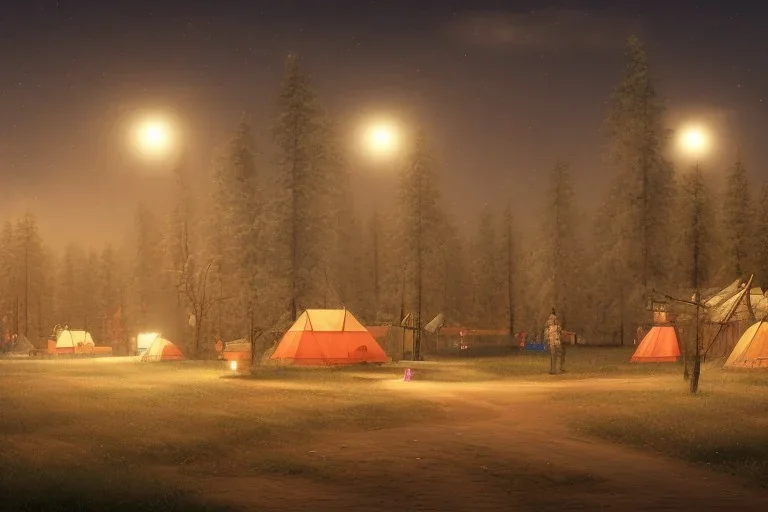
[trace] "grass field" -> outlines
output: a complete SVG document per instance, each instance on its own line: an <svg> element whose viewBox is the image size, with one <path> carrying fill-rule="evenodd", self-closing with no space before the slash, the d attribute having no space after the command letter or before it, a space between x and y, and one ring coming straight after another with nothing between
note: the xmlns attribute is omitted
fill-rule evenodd
<svg viewBox="0 0 768 512"><path fill-rule="evenodd" d="M300 480L314 497L350 478L364 478L361 462L316 456L315 452L329 440L357 439L366 432L397 433L419 428L439 433L447 425L489 417L498 400L527 400L538 408L555 412L566 427L589 435L733 472L768 485L768 372L728 373L707 368L702 378L702 393L696 397L687 396L679 365L628 365L629 351L621 349L575 349L570 352L565 375L549 376L546 356L532 354L490 358L455 358L363 368L332 369L256 368L251 376L234 376L220 363L141 364L111 360L69 361L0 361L0 490L2 510L238 510L238 498L220 492L213 500L211 489L223 481L252 477L247 492L253 492L253 482L290 482L294 493ZM387 457L411 456L382 441ZM405 367L414 369L413 387L401 380ZM460 465L478 454L469 452L451 459ZM623 379L638 382L632 390L613 384ZM386 470L372 468L370 479L384 479ZM511 387L523 383L535 394ZM576 385L597 380L599 385ZM459 449L452 441L446 449ZM492 449L486 455L494 462Z"/></svg>

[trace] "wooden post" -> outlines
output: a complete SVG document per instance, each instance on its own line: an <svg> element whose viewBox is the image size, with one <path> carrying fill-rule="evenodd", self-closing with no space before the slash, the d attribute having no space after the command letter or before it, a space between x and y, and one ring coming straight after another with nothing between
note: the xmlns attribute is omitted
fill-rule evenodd
<svg viewBox="0 0 768 512"><path fill-rule="evenodd" d="M699 304L700 298L698 288L694 295L694 301L696 304L695 308L696 312L695 337L695 352L693 372L692 378L690 382L690 391L693 395L697 393L701 367L701 357L700 322L700 308Z"/></svg>

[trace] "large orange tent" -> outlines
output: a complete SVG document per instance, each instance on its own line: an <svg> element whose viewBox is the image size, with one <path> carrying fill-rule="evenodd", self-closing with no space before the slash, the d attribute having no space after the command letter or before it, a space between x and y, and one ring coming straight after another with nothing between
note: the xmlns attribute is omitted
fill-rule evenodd
<svg viewBox="0 0 768 512"><path fill-rule="evenodd" d="M180 360L185 360L184 356L175 344L168 340L158 336L140 358L142 362L154 362Z"/></svg>
<svg viewBox="0 0 768 512"><path fill-rule="evenodd" d="M271 358L284 363L315 366L324 365L339 365L361 363L386 363L388 359L385 353L367 329L347 309L329 310L310 309L303 312L300 316L283 336Z"/></svg>
<svg viewBox="0 0 768 512"><path fill-rule="evenodd" d="M632 362L676 362L681 353L677 335L673 326L653 326L650 330L644 337L630 360Z"/></svg>
<svg viewBox="0 0 768 512"><path fill-rule="evenodd" d="M724 367L729 368L768 368L768 322L763 320L754 324L748 328L739 340L734 349L726 361Z"/></svg>

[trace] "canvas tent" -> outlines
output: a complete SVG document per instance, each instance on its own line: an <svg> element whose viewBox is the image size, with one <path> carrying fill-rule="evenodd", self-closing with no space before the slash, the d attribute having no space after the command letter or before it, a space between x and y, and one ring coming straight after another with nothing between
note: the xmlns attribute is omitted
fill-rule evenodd
<svg viewBox="0 0 768 512"><path fill-rule="evenodd" d="M151 345L141 357L141 362L156 362L167 361L184 360L185 358L177 346L168 340L158 336Z"/></svg>
<svg viewBox="0 0 768 512"><path fill-rule="evenodd" d="M271 358L284 363L315 366L324 365L337 365L361 363L383 363L388 361L387 356L367 329L347 309L330 310L310 309L303 312L283 336Z"/></svg>
<svg viewBox="0 0 768 512"><path fill-rule="evenodd" d="M715 294L705 301L706 309L702 326L702 337L706 359L713 359L726 358L732 351L741 336L754 321L755 305L762 302L763 297L762 292L759 288L747 289L744 280L737 279L727 287Z"/></svg>
<svg viewBox="0 0 768 512"><path fill-rule="evenodd" d="M662 326L658 325L652 327L644 337L630 360L632 362L676 362L681 353L678 338L675 330L673 326Z"/></svg>
<svg viewBox="0 0 768 512"><path fill-rule="evenodd" d="M95 345L90 333L83 330L74 330L64 329L59 331L56 337L56 349L67 349L77 347L75 346L88 345L93 346Z"/></svg>
<svg viewBox="0 0 768 512"><path fill-rule="evenodd" d="M764 321L760 321L750 326L740 338L734 349L726 361L724 367L729 368L768 368L768 322Z"/></svg>

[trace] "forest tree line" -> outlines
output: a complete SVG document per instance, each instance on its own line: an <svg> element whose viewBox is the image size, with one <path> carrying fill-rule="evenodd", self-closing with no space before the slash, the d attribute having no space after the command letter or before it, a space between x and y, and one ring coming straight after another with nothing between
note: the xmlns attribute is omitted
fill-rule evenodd
<svg viewBox="0 0 768 512"><path fill-rule="evenodd" d="M690 295L690 289L724 286L734 279L754 272L758 286L768 284L768 184L756 189L748 178L745 162L739 159L724 173L708 173L706 167L676 169L670 161L671 133L641 43L634 37L627 42L625 67L611 98L605 126L614 171L610 186L594 218L583 219L567 161L553 162L540 224L527 231L516 225L509 205L485 205L472 236L461 233L440 198L439 168L423 131L415 139L400 177L399 195L389 208L362 219L353 204L349 172L334 119L322 105L299 58L289 55L276 101L272 143L275 165L258 168L254 138L247 120L240 123L203 184L184 162L175 171L176 186L170 212L138 205L130 241L122 248L107 245L98 251L70 243L59 256L45 247L35 217L30 212L5 224L0 235L0 310L5 334L20 332L39 345L56 324L89 329L98 344L117 344L109 324L119 317L127 335L158 330L194 355L203 355L215 340L246 338L254 331L285 329L304 308L348 307L364 324L399 323L405 314L421 312L421 326L443 311L449 323L478 328L540 332L552 306L556 308L565 328L594 343L630 343L637 325L647 322L646 300L651 289ZM693 247L699 248L695 265Z"/></svg>

